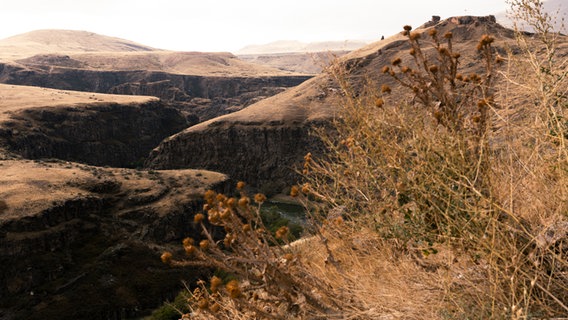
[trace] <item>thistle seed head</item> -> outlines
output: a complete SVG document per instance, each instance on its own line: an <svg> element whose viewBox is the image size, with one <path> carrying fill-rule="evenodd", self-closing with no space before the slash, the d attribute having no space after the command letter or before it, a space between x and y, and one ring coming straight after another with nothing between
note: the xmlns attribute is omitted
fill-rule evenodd
<svg viewBox="0 0 568 320"><path fill-rule="evenodd" d="M379 98L375 99L375 106L378 108L382 108L384 105L384 100L382 98Z"/></svg>
<svg viewBox="0 0 568 320"><path fill-rule="evenodd" d="M184 246L184 251L185 251L187 255L191 255L197 250L195 246L193 245L186 245L188 246Z"/></svg>
<svg viewBox="0 0 568 320"><path fill-rule="evenodd" d="M172 260L173 256L172 253L168 252L164 252L160 257L162 262L166 264L170 264Z"/></svg>
<svg viewBox="0 0 568 320"><path fill-rule="evenodd" d="M241 293L241 288L240 290L239 284L237 280L230 280L226 285L226 289L229 294L231 298L236 298L240 297Z"/></svg>
<svg viewBox="0 0 568 320"><path fill-rule="evenodd" d="M222 279L216 276L213 276L210 281L212 291L217 291L216 289L220 286L222 285ZM215 289L215 290L212 289L216 288Z"/></svg>
<svg viewBox="0 0 568 320"><path fill-rule="evenodd" d="M198 301L197 305L199 309L203 310L208 309L209 305L209 303L207 299L206 298L202 298Z"/></svg>
<svg viewBox="0 0 568 320"><path fill-rule="evenodd" d="M193 245L194 243L194 239L188 237L183 240L183 244L184 248L186 246Z"/></svg>
<svg viewBox="0 0 568 320"><path fill-rule="evenodd" d="M276 231L275 236L277 239L281 239L286 238L289 232L289 228L286 226L282 226Z"/></svg>
<svg viewBox="0 0 568 320"><path fill-rule="evenodd" d="M236 198L232 197L228 199L226 203L227 205L227 207L231 208L235 208L236 204L237 206L237 202Z"/></svg>
<svg viewBox="0 0 568 320"><path fill-rule="evenodd" d="M297 197L299 194L299 190L297 186L293 186L291 187L290 196L293 197Z"/></svg>
<svg viewBox="0 0 568 320"><path fill-rule="evenodd" d="M204 214L200 213L199 213L194 216L194 223L198 223L197 224L201 223L204 219L205 218Z"/></svg>
<svg viewBox="0 0 568 320"><path fill-rule="evenodd" d="M421 37L421 33L417 32L411 32L409 38L414 41L420 39Z"/></svg>
<svg viewBox="0 0 568 320"><path fill-rule="evenodd" d="M208 249L210 244L209 242L210 241L206 239L201 241L200 241L199 245L202 250L206 250Z"/></svg>
<svg viewBox="0 0 568 320"><path fill-rule="evenodd" d="M245 196L239 199L238 204L240 207L245 208L250 204L250 198L249 198Z"/></svg>
<svg viewBox="0 0 568 320"><path fill-rule="evenodd" d="M215 199L216 195L216 192L212 190L207 190L204 196L205 200L209 203L212 204Z"/></svg>

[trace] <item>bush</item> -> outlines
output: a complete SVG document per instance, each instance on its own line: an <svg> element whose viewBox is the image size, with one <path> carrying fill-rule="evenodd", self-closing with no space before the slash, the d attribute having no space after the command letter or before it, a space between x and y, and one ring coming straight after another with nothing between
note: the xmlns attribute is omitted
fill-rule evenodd
<svg viewBox="0 0 568 320"><path fill-rule="evenodd" d="M452 34L445 34L442 41L434 29L426 36L415 32L407 25L404 31L410 45L407 59L396 58L382 70L411 95L414 104L399 102L405 92L398 92L395 100L391 98L389 86L367 86L362 89L353 86L349 73L339 66L330 69L340 85L345 99L333 133L320 132L330 151L329 157L312 163L309 177L313 191L331 208L341 207L357 225L372 226L382 237L390 239L401 251L422 256L437 252L431 248L449 248L456 256L467 259L471 272L461 272L464 283L448 275L446 282L447 298L446 314L451 317L508 318L520 319L532 316L550 317L568 314L567 250L568 234L568 149L566 144L568 100L566 60L556 55L555 38L546 17L534 16L542 12L541 1L514 1L513 9L528 15L539 34L531 39L518 31L518 46L524 54L495 59L491 36L483 35L476 48L484 62L485 72L466 76L459 74L459 54L452 50ZM504 76L497 87L496 63L506 62L508 72L499 71ZM427 36L433 47L422 45ZM446 268L456 268L455 263L447 263ZM518 101L536 101L522 104Z"/></svg>

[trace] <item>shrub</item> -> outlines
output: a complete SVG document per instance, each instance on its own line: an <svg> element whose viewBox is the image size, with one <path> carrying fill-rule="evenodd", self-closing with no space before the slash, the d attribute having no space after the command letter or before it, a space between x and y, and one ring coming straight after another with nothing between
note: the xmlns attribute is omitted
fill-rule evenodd
<svg viewBox="0 0 568 320"><path fill-rule="evenodd" d="M475 49L483 57L485 72L466 76L459 73L459 54L452 49L452 34L443 35L443 41L434 30L427 35L416 33L407 25L403 31L410 45L409 58L396 58L381 70L408 91L414 103L401 102L402 90L393 101L390 86L368 85L362 89L352 85L349 73L339 66L330 69L340 86L344 97L343 107L335 123L336 133L320 132L330 151L329 158L312 162L308 177L315 193L331 208L341 208L357 225L370 226L404 252L422 256L435 253L438 247L449 248L457 256L467 259L470 272L459 272L465 281L459 281L449 273L446 279L447 300L446 315L458 318L475 315L481 318L524 318L532 316L551 317L568 313L567 249L568 213L567 101L568 72L565 59L556 55L555 38L546 17L536 17L542 10L540 1L515 1L513 9L527 13L540 33L529 39L522 32L517 33L521 55L508 54L505 71L497 70L495 63L505 62L501 57L494 60L491 35L483 35ZM431 47L421 44L426 37L430 38ZM446 267L452 270L457 266L450 262ZM494 81L502 74L499 85Z"/></svg>
<svg viewBox="0 0 568 320"><path fill-rule="evenodd" d="M182 291L177 295L172 303L166 303L158 309L154 310L150 316L145 319L149 320L176 320L180 318L180 315L189 312L187 304L187 293Z"/></svg>

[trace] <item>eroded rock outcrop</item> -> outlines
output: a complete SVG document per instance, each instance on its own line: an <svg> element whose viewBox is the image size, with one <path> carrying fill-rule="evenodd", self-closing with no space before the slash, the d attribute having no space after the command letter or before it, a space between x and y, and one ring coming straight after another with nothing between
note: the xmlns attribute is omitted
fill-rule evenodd
<svg viewBox="0 0 568 320"><path fill-rule="evenodd" d="M301 169L303 162L303 158L308 152L317 153L324 147L316 137L311 135L310 130L319 124L315 122L308 124L287 124L271 123L260 126L252 125L215 125L202 131L188 132L162 142L158 148L150 155L150 159L145 165L154 168L207 168L228 174L234 179L246 181L252 185L260 187L263 192L268 193L278 192L296 183L298 179L297 169Z"/></svg>

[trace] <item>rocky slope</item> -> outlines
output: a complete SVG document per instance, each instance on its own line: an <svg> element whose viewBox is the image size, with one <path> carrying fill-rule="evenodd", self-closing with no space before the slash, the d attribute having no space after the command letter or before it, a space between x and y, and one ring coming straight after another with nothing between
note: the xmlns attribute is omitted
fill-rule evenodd
<svg viewBox="0 0 568 320"><path fill-rule="evenodd" d="M328 125L341 99L337 85L328 75L322 74L290 90L259 102L238 112L217 118L189 128L163 141L150 155L147 165L154 168L205 168L226 173L236 179L242 179L258 186L267 185L275 192L283 186L295 183L297 176L291 169L294 165L302 166L302 158L307 152L318 153L323 147L321 142L313 136L308 134L314 126ZM515 40L513 31L498 25L493 16L485 17L464 16L444 20L434 19L416 30L420 32L426 32L431 28L437 28L440 35L452 31L454 47L462 53L461 70L464 74L481 70L480 57L475 47L482 34L491 34L496 38L495 49L505 55L505 47L514 47ZM381 68L400 56L405 61L411 59L407 52L409 47L404 36L398 34L346 55L338 61L345 67L344 77L354 87L355 93L368 80L372 81L380 87L380 83L390 83L396 90L396 85L391 78L381 72Z"/></svg>
<svg viewBox="0 0 568 320"><path fill-rule="evenodd" d="M201 194L210 187L223 192L226 176L212 172L189 170L159 172L101 168L61 161L4 160L0 162L2 173L0 178L0 261L2 268L0 275L0 318L29 319L115 319L140 316L181 288L180 279L193 279L205 270L174 269L161 264L159 257L164 247L180 248L179 241L189 235L199 236L192 223L192 216L202 207Z"/></svg>
<svg viewBox="0 0 568 320"><path fill-rule="evenodd" d="M0 112L4 111L0 119L0 145L9 150L28 159L55 158L103 166L126 167L140 166L147 155L161 140L188 127L191 123L176 109L152 98L141 98L140 102L119 104L112 101L113 96L101 95L90 95L90 103L83 103L70 102L66 99L54 101L56 106L43 106L25 107L26 102L21 100L20 108L9 108L9 102L5 101L0 108ZM18 94L19 90L25 90L31 94L31 99L40 93L48 95L49 90L26 88L0 86L6 101L10 96ZM69 96L76 93L64 91Z"/></svg>

